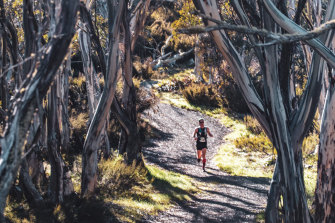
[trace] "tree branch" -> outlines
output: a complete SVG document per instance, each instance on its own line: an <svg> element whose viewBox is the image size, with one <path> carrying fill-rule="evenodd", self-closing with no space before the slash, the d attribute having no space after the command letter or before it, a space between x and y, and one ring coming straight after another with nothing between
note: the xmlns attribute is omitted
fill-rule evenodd
<svg viewBox="0 0 335 223"><path fill-rule="evenodd" d="M262 0L263 3L271 16L276 22L276 23L288 32L292 34L294 33L301 34L307 34L308 32L300 26L295 23L280 12L273 3L269 0ZM332 67L333 68L335 68L335 55L318 39L311 39L304 41L313 48L316 52L320 54L322 58L328 62Z"/></svg>
<svg viewBox="0 0 335 223"><path fill-rule="evenodd" d="M235 31L247 34L259 35L260 36L272 39L272 41L267 43L261 44L255 44L255 46L266 46L275 44L290 43L298 41L303 41L310 40L316 38L327 31L335 28L335 20L331 20L323 24L319 27L311 31L303 33L293 34L283 34L271 32L267 30L263 29L259 29L255 27L251 27L242 25L234 25L230 24L220 21L214 21L219 25L204 27L200 26L183 29L178 29L176 32L186 34L193 34L209 32L217 30L222 30L222 29ZM202 17L207 17L206 15Z"/></svg>

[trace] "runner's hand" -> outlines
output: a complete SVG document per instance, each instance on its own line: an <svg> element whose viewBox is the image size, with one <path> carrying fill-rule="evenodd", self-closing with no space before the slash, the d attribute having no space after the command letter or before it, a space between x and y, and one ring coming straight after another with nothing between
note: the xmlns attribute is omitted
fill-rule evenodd
<svg viewBox="0 0 335 223"><path fill-rule="evenodd" d="M197 139L197 137L194 137L195 142Z"/></svg>

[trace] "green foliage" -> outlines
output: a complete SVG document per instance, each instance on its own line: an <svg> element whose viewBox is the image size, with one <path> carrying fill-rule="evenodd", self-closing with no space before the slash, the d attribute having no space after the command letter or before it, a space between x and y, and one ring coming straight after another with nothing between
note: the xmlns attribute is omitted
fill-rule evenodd
<svg viewBox="0 0 335 223"><path fill-rule="evenodd" d="M178 20L175 20L172 24L172 28L174 28L174 30L182 28L185 28L199 25L201 24L201 20L199 16L194 15L196 14L191 13L196 10L192 0L183 0L183 5L182 7L178 12L180 16ZM174 36L177 37L178 37L178 35Z"/></svg>
<svg viewBox="0 0 335 223"><path fill-rule="evenodd" d="M172 200L184 200L189 198L188 194L193 193L197 190L191 182L190 178L186 176L172 172L167 171L153 166L135 165L126 165L122 157L117 155L113 160L101 161L99 165L100 178L98 180L98 187L99 195L107 203L112 202L111 208L110 210L117 219L122 222L136 222L141 219L142 216L148 214L157 214L158 211L168 208L171 204Z"/></svg>
<svg viewBox="0 0 335 223"><path fill-rule="evenodd" d="M256 136L249 134L245 134L247 135L242 136L239 138L235 139L234 144L236 147L246 152L257 152L255 151L263 152L267 154L271 154L273 150L273 146L271 142L265 134L261 134Z"/></svg>
<svg viewBox="0 0 335 223"><path fill-rule="evenodd" d="M88 114L84 113L79 113L77 116L73 117L70 118L70 122L72 127L74 131L82 132L85 131L87 124L88 118Z"/></svg>
<svg viewBox="0 0 335 223"><path fill-rule="evenodd" d="M182 91L183 95L191 104L198 105L213 107L220 107L222 103L222 101L216 89L211 85L206 85L201 83L197 84L196 83L192 83L192 84L188 86Z"/></svg>
<svg viewBox="0 0 335 223"><path fill-rule="evenodd" d="M70 142L71 146L68 148L71 149L67 152L70 152L74 154L78 154L82 151L83 145L84 142L87 129L88 118L88 114L86 113L81 113L77 114L75 113L70 116L70 123L72 128ZM69 157L71 156L67 156L65 157Z"/></svg>
<svg viewBox="0 0 335 223"><path fill-rule="evenodd" d="M192 0L183 0L183 4L182 8L178 11L180 17L171 24L171 26L173 30L172 34L173 34L174 49L176 50L179 48L186 48L193 47L195 42L195 37L193 36L182 34L177 34L176 31L178 29L196 26L201 24L201 20L199 16L194 15L192 12L195 11L195 7Z"/></svg>

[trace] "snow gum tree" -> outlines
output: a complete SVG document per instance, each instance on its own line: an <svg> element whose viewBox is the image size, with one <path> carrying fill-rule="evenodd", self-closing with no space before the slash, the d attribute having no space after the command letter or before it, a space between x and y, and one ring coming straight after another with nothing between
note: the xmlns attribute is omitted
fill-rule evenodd
<svg viewBox="0 0 335 223"><path fill-rule="evenodd" d="M316 111L320 95L323 77L323 60L333 69L335 65L335 55L330 51L327 39L332 31L327 31L318 38L310 39L303 42L313 49L312 58L309 65L308 81L301 96L297 97L294 83L295 79L292 69L293 46L289 44L274 44L271 38L248 34L247 39L250 44L254 46L254 53L258 60L263 80L263 88L261 93L257 92L245 65L240 52L233 44L227 32L221 29L209 32L227 62L247 104L254 116L259 122L277 150L278 155L267 204L266 213L266 222L273 222L283 221L288 222L313 222L308 209L304 184L302 155L301 146L304 138L311 124ZM239 18L240 23L248 27L254 26L272 33L290 33L307 34L305 30L300 25L302 14L306 1L298 1L296 10L290 10L286 1L274 0L246 1L231 0L230 2ZM207 28L220 24L222 16L216 0L194 0L195 7L201 12ZM334 19L333 1L328 1L327 11L324 21ZM280 201L284 201L282 207L279 206ZM328 141L326 145L330 146L332 142ZM327 209L326 214L330 215Z"/></svg>

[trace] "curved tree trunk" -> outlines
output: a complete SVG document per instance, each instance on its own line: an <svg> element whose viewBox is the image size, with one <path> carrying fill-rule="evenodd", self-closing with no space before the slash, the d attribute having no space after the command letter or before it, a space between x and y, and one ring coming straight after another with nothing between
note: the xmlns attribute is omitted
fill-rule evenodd
<svg viewBox="0 0 335 223"><path fill-rule="evenodd" d="M138 1L137 4L131 4L135 7L130 10L135 12L130 15L129 10L125 9L123 20L124 40L125 58L123 68L123 76L124 84L122 100L123 110L116 100L114 100L115 103L112 108L112 111L116 116L121 124L122 128L120 140L118 149L120 154L126 154L126 159L128 163L132 163L135 159L137 163L142 160L140 155L141 149L140 138L137 126L136 96L136 90L132 78L132 52L134 49L136 40L140 32L143 28L147 16L147 12L150 5L151 0L145 0L141 1Z"/></svg>
<svg viewBox="0 0 335 223"><path fill-rule="evenodd" d="M97 151L99 147L99 139L104 126L115 94L117 75L119 58L118 54L119 44L119 38L121 18L124 12L125 2L122 0L119 1L115 0L107 0L109 13L108 18L109 26L109 45L107 65L107 70L104 89L99 101L99 103L91 123L85 140L82 158L82 175L81 190L82 196L90 195L95 189L97 177Z"/></svg>
<svg viewBox="0 0 335 223"><path fill-rule="evenodd" d="M54 25L55 27L54 32L50 32L50 38L43 52L37 67L34 71L34 75L30 75L21 89L17 92L13 98L14 103L9 110L8 125L0 141L2 150L0 156L1 163L0 164L0 214L2 217L5 206L8 193L16 176L21 160L21 155L29 126L34 114L35 110L42 101L48 90L53 80L58 68L62 62L66 54L74 33L74 28L76 21L76 16L78 7L78 0L67 1L63 0L55 2L59 16L58 20Z"/></svg>
<svg viewBox="0 0 335 223"><path fill-rule="evenodd" d="M94 67L92 56L91 40L90 33L94 32L94 30L90 30L88 18L86 16L87 14L82 13L81 21L78 25L82 28L79 31L79 40L82 58L87 92L89 112L89 117L90 117L89 121L91 121L93 117L99 101L100 95L101 97L101 92L99 84L99 79L96 71ZM105 140L105 144L104 156L109 158L110 152L110 145L107 132L107 125L104 126L103 132L100 138ZM85 4L89 6L89 1Z"/></svg>

